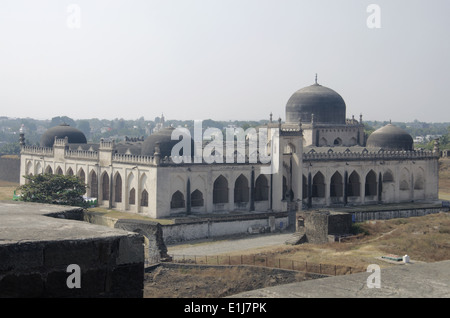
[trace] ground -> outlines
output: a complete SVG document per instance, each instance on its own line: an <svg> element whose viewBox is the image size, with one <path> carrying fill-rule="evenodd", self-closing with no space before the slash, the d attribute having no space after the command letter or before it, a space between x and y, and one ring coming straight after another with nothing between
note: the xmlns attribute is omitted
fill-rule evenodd
<svg viewBox="0 0 450 318"><path fill-rule="evenodd" d="M261 256L272 259L282 258L282 259L334 265L335 264L364 269L370 264L378 264L382 267L397 266L380 259L382 255L390 254L403 255L408 254L415 262L431 262L450 259L450 213L439 213L422 217L399 219L371 221L358 225L360 234L356 237L344 243L331 243L319 245L309 244L291 246L282 244L248 250L241 250L238 245L235 252L225 252L229 256L240 254ZM303 280L302 274L295 275L289 272L285 274L269 272L259 269L254 270L250 267L237 267L227 268L221 267L173 269L158 267L145 275L145 284L144 297L153 298L187 297L191 298L222 297L249 290ZM440 168L439 195L440 199L450 200L450 158L440 159ZM0 182L0 200L10 200L17 184ZM212 240L200 244L214 244ZM113 212L117 218L121 213Z"/></svg>
<svg viewBox="0 0 450 318"><path fill-rule="evenodd" d="M144 298L217 298L224 297L250 290L282 284L302 281L306 279L302 273L294 272L289 272L281 273L269 268L233 267L229 268L225 267L194 268L190 267L182 268L168 268L160 266L145 275L144 290Z"/></svg>
<svg viewBox="0 0 450 318"><path fill-rule="evenodd" d="M417 217L387 220L371 221L360 225L362 234L344 243L308 244L293 246L283 244L246 250L240 249L238 245L235 252L226 252L227 256L243 255L247 256L254 255L259 258L280 259L311 264L320 264L333 268L333 265L350 266L356 271L366 271L368 264L377 264L382 268L402 265L394 262L384 260L380 257L391 254L402 256L408 254L414 263L450 260L450 213L438 213L421 217ZM241 269L217 267L212 266L208 268L190 269L174 269L158 268L146 274L144 296L149 298L188 297L222 297L254 289L303 280L303 276L292 277L291 273L272 275L246 267ZM214 264L217 260L213 255L209 255L210 263ZM201 245L216 243L214 241L198 243ZM277 267L278 261L272 266Z"/></svg>

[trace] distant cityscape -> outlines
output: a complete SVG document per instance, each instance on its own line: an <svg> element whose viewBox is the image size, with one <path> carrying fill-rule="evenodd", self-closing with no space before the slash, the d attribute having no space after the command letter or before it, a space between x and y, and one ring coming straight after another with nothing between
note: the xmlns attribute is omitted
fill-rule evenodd
<svg viewBox="0 0 450 318"><path fill-rule="evenodd" d="M19 139L19 131L21 128L25 130L27 145L39 145L41 136L47 129L65 123L82 131L90 142L99 142L101 138L110 140L123 141L128 137L144 137L150 135L153 131L157 129L161 121L165 121L165 126L182 127L193 129L194 120L184 120L168 119L162 114L151 120L141 117L134 120L118 118L112 120L95 118L89 119L75 119L65 116L58 116L48 120L42 120L30 118L17 118L0 116L0 155L20 154ZM397 126L405 130L413 137L415 146L419 148L432 149L431 143L436 139L440 140L441 149L450 149L449 137L450 127L450 122L434 123L427 123L416 120L413 122L392 122ZM244 129L251 127L255 127L266 124L269 120L269 114L267 119L262 119L258 121L218 121L210 119L203 120L203 127L208 128L212 127L222 129L229 127L240 127ZM364 120L365 131L368 136L377 129L387 124L389 121L378 121Z"/></svg>

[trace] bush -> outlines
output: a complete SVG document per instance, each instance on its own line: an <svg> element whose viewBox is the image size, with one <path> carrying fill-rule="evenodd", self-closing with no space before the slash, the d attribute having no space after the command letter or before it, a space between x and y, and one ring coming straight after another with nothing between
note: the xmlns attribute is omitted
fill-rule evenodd
<svg viewBox="0 0 450 318"><path fill-rule="evenodd" d="M32 202L67 205L86 207L86 203L82 197L86 190L86 185L77 176L70 176L47 174L40 174L36 175L24 176L26 180L25 184L17 188L20 193L20 201Z"/></svg>
<svg viewBox="0 0 450 318"><path fill-rule="evenodd" d="M369 235L369 233L366 229L361 226L363 224L359 223L353 223L350 230L351 234L357 235L358 234Z"/></svg>

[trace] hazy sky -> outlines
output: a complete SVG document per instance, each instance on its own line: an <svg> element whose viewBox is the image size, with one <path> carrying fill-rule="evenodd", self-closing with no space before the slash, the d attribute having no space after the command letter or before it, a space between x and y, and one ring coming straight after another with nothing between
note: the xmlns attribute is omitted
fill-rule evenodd
<svg viewBox="0 0 450 318"><path fill-rule="evenodd" d="M57 116L68 116L76 119L95 118L153 119L163 113L169 119L261 120L269 118L270 113L285 120L285 103L296 90L313 84L316 72L320 84L335 90L344 98L347 106L347 117L363 115L363 119L374 120L450 122L450 1L356 0L138 0L52 0L0 0L0 116L48 119ZM377 4L380 9L379 20L373 20L375 11L366 12L369 4ZM380 22L381 28L368 28L368 17L373 22Z"/></svg>

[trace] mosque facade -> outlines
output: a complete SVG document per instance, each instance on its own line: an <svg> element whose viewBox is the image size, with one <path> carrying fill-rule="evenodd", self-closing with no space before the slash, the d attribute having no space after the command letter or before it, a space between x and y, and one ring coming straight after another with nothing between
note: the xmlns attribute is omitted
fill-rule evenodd
<svg viewBox="0 0 450 318"><path fill-rule="evenodd" d="M179 139L172 140L172 136L177 129L173 127L161 127L146 138L127 138L123 143L103 140L98 143L88 143L83 133L75 128L65 125L50 128L42 137L40 147L21 145L21 185L25 182L24 175L46 173L76 175L87 184L87 197L96 198L99 206L145 215L155 218L165 218L182 214L206 214L238 211L273 212L298 211L302 209L411 202L429 202L438 200L438 149L431 151L414 150L412 137L399 127L389 124L372 133L368 138L365 134L362 117L346 119L346 102L337 92L317 83L317 77L314 84L298 90L290 97L286 105L286 122L273 121L271 114L269 124L256 128L257 132L267 134L265 147L253 153L249 150L249 136L245 141L245 153L236 151L237 141L233 141L233 147L211 150L216 158L230 158L234 160L217 160L211 163L203 158L198 160L181 153L177 156L172 156L172 148L180 143ZM203 138L200 144L201 154L212 149ZM261 155L269 156L270 162L259 160ZM185 137L196 147L190 135Z"/></svg>

